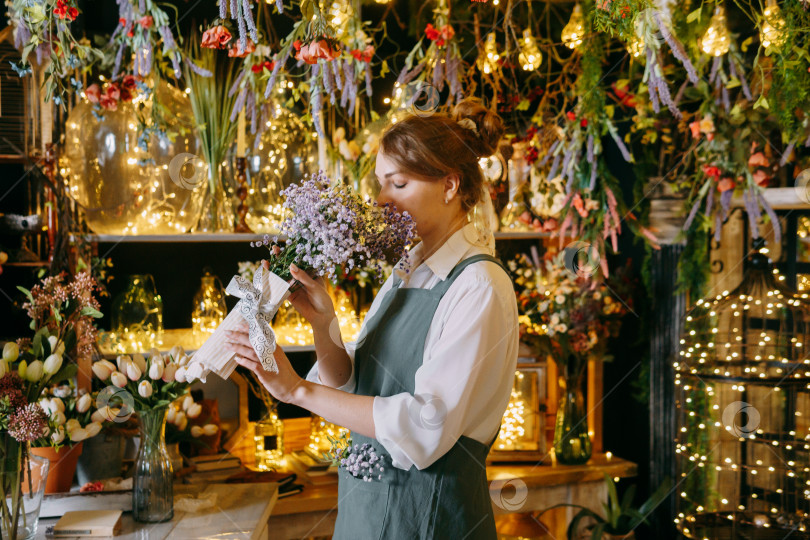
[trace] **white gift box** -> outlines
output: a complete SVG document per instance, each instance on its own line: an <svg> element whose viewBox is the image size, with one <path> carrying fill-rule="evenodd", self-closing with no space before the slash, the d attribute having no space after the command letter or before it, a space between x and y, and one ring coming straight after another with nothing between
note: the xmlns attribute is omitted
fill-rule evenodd
<svg viewBox="0 0 810 540"><path fill-rule="evenodd" d="M210 370L226 380L237 366L235 353L226 348L227 330L236 330L244 321L248 323L250 341L265 370L277 373L278 369L273 354L276 348L276 339L270 323L281 304L290 294L290 284L275 274L265 270L261 265L256 272L252 283L239 276L234 276L226 288L226 293L240 298L239 302L201 347L192 355L191 362L200 366L202 374L199 378L203 381Z"/></svg>

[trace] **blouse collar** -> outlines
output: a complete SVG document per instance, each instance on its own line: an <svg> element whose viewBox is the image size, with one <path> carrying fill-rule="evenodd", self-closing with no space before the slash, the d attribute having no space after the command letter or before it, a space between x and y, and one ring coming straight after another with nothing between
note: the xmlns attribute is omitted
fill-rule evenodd
<svg viewBox="0 0 810 540"><path fill-rule="evenodd" d="M403 258L396 265L394 271L403 282L407 283L411 273L423 263L429 268L431 272L442 280L446 279L452 270L465 256L474 245L468 238L475 238L476 234L474 224L468 223L449 237L441 247L423 262L422 253L424 249L422 241L409 251L407 263Z"/></svg>

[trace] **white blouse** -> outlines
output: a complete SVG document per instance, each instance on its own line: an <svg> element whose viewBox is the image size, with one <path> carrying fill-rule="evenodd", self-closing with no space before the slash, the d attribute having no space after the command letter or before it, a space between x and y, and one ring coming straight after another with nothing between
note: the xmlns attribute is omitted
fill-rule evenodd
<svg viewBox="0 0 810 540"><path fill-rule="evenodd" d="M377 440L392 457L394 466L407 471L413 464L420 470L426 468L447 452L462 435L487 444L495 437L511 395L518 354L518 317L515 293L509 276L500 268L492 264L472 264L465 268L439 302L425 341L423 364L416 370L414 395L406 392L387 397L375 396L373 403L373 418ZM492 254L493 250L473 244L467 239L475 236L471 224L453 234L428 260L421 261L422 243L418 244L409 253L411 273L404 272L401 261L394 269L403 281L401 287L427 289L444 280L460 261L477 254ZM355 388L354 361L355 342L346 342L346 350L352 361L352 373L347 383L337 389L353 393ZM378 310L385 294L391 289L393 280L390 276L375 298L366 317L366 322ZM317 361L306 377L308 381L321 384Z"/></svg>

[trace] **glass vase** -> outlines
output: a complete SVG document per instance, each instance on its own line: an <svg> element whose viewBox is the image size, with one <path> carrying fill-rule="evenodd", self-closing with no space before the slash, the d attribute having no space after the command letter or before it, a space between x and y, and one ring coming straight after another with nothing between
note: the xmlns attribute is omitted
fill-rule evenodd
<svg viewBox="0 0 810 540"><path fill-rule="evenodd" d="M152 523L168 521L173 518L173 472L165 441L165 428L167 407L162 407L138 413L140 425L140 446L135 466L133 490L133 517L135 521Z"/></svg>
<svg viewBox="0 0 810 540"><path fill-rule="evenodd" d="M0 488L5 503L0 512L0 537L4 539L29 539L36 537L40 508L47 479L49 463L47 459L34 456L25 457L24 446L6 433L1 433L0 440L3 454L0 458Z"/></svg>
<svg viewBox="0 0 810 540"><path fill-rule="evenodd" d="M148 274L130 275L127 289L114 299L112 307L112 319L111 330L115 335L114 339L116 352L125 353L135 353L145 351L162 344L163 326L163 306L161 297L157 294L152 276Z"/></svg>
<svg viewBox="0 0 810 540"><path fill-rule="evenodd" d="M207 271L201 280L201 285L194 297L192 315L192 331L196 342L200 345L205 342L222 322L228 314L225 298L225 292L219 279Z"/></svg>
<svg viewBox="0 0 810 540"><path fill-rule="evenodd" d="M566 465L573 465L586 463L591 457L592 449L585 409L585 401L582 386L585 372L584 367L585 360L574 362L582 365L575 368L561 367L559 380L561 396L557 412L554 439L554 449L557 462Z"/></svg>
<svg viewBox="0 0 810 540"><path fill-rule="evenodd" d="M213 233L234 233L234 226L235 216L232 202L223 181L224 167L219 164L207 164L208 190L200 218L194 232Z"/></svg>
<svg viewBox="0 0 810 540"><path fill-rule="evenodd" d="M282 461L284 453L284 426L282 421L278 417L275 410L256 422L254 429L255 457L256 467L261 470L270 470L275 469L282 465Z"/></svg>

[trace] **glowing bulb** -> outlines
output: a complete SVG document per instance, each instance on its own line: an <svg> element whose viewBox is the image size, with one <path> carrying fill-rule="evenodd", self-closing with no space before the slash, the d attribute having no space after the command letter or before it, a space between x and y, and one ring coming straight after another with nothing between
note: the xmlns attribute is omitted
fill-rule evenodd
<svg viewBox="0 0 810 540"><path fill-rule="evenodd" d="M760 31L760 36L763 47L768 48L772 46L780 47L784 42L785 38L784 29L785 25L785 21L776 0L767 0L765 8L763 12L763 22Z"/></svg>
<svg viewBox="0 0 810 540"><path fill-rule="evenodd" d="M584 18L582 12L581 6L577 3L568 22L562 30L561 39L562 41L568 48L573 49L581 45L584 32Z"/></svg>
<svg viewBox="0 0 810 540"><path fill-rule="evenodd" d="M479 67L485 74L489 74L497 70L500 56L497 50L496 36L494 32L490 32L487 36L484 46L484 54L480 56L478 61Z"/></svg>
<svg viewBox="0 0 810 540"><path fill-rule="evenodd" d="M627 43L627 49L630 54L635 58L637 58L644 54L645 50L645 46L643 40L634 35L630 37Z"/></svg>
<svg viewBox="0 0 810 540"><path fill-rule="evenodd" d="M523 32L523 37L520 43L521 45L521 50L519 56L519 61L524 71L532 71L538 69L542 61L542 55L532 34L530 28L526 28Z"/></svg>
<svg viewBox="0 0 810 540"><path fill-rule="evenodd" d="M729 49L730 38L726 20L726 16L724 8L718 4L710 21L710 24L703 36L701 40L701 48L705 53L716 57L727 53Z"/></svg>

